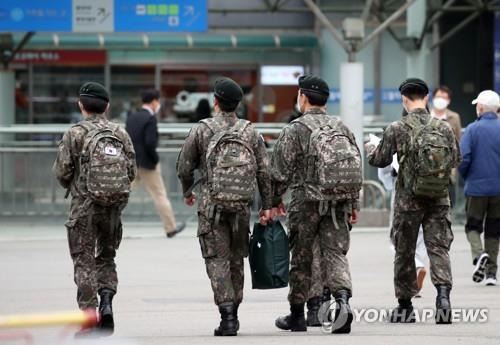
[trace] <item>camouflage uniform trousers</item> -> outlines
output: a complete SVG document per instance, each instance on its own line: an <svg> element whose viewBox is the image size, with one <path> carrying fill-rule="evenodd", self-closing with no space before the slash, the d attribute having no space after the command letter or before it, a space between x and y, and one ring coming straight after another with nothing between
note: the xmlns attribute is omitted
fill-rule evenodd
<svg viewBox="0 0 500 345"><path fill-rule="evenodd" d="M335 208L335 214L337 226L335 226L332 218L331 205L326 215L320 215L319 208L319 202L304 202L299 207L299 211L289 211L288 223L290 235L290 242L292 254L290 276L290 289L288 297L290 304L302 304L306 302L310 294L314 253L313 246L316 238L318 238L320 250L320 269L315 271L321 276L321 270L325 273L321 284L329 287L333 294L340 290L347 290L352 293L351 278L348 261L346 257L350 244L350 227L348 223L352 208L350 203L338 203Z"/></svg>
<svg viewBox="0 0 500 345"><path fill-rule="evenodd" d="M77 301L80 309L94 308L98 306L97 294L100 290L106 288L116 292L118 283L116 265L114 259L122 237L122 226L120 218L121 209L92 205L87 207L81 199L72 198L69 220L66 224L69 248L74 267L74 280L77 286Z"/></svg>
<svg viewBox="0 0 500 345"><path fill-rule="evenodd" d="M321 256L320 237L321 236L317 235L314 241L313 248L313 257L311 269L311 283L309 291L308 299L316 297L322 297L323 293L324 283L323 270L322 272L321 261L322 263Z"/></svg>
<svg viewBox="0 0 500 345"><path fill-rule="evenodd" d="M415 253L418 234L420 225L423 226L424 241L430 261L431 271L431 280L434 285L445 285L452 286L452 277L449 250L453 239L449 211L449 206L434 205L431 203L427 208L423 208L412 210L401 210L396 206L394 217L393 232L395 249L394 272L394 282L396 298L409 299L416 295L418 291L417 284L417 279L415 263Z"/></svg>
<svg viewBox="0 0 500 345"><path fill-rule="evenodd" d="M207 274L210 279L216 305L228 302L241 303L243 299L244 277L244 258L248 256L249 248L249 231L250 211L248 208L236 213L221 211L218 217L216 215L212 217L208 216L206 212L201 211L198 213L199 219L198 234L202 255L205 260Z"/></svg>

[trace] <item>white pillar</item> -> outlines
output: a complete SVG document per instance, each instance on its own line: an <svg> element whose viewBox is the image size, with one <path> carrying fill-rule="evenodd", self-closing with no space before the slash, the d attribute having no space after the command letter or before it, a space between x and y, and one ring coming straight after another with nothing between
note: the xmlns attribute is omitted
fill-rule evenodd
<svg viewBox="0 0 500 345"><path fill-rule="evenodd" d="M15 76L13 71L0 70L0 127L13 125L15 116ZM13 188L14 166L12 157L1 153L0 166L0 191L8 191ZM3 142L8 141L12 139L14 135L6 134L0 134L0 147Z"/></svg>
<svg viewBox="0 0 500 345"><path fill-rule="evenodd" d="M430 43L430 37L425 37L420 48L420 49L407 52L407 77L414 77L422 79L429 84L431 84L433 80L432 71L432 55L429 49ZM419 39L425 24L427 7L426 0L418 0L408 8L407 15L407 36Z"/></svg>
<svg viewBox="0 0 500 345"><path fill-rule="evenodd" d="M15 115L15 75L13 71L0 70L0 126L9 126L14 123ZM4 135L0 135L0 142L6 140L8 137Z"/></svg>
<svg viewBox="0 0 500 345"><path fill-rule="evenodd" d="M363 95L364 91L363 68L363 63L342 63L340 69L340 91L341 95L340 100L340 112L342 121L349 127L356 137L357 144L362 152L363 150L363 116L364 112L363 108L364 102Z"/></svg>

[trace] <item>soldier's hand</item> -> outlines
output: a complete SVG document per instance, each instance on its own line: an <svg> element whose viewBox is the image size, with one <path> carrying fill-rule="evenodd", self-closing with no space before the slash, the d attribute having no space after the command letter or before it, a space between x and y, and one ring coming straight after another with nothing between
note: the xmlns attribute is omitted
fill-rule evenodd
<svg viewBox="0 0 500 345"><path fill-rule="evenodd" d="M371 142L368 142L364 144L365 152L367 152L369 154L374 150L376 149L376 145Z"/></svg>
<svg viewBox="0 0 500 345"><path fill-rule="evenodd" d="M286 211L284 203L282 202L276 207L272 209L272 218L285 217L286 215Z"/></svg>
<svg viewBox="0 0 500 345"><path fill-rule="evenodd" d="M192 193L190 197L186 198L184 198L184 201L187 206L193 206L196 202L196 197L195 193Z"/></svg>
<svg viewBox="0 0 500 345"><path fill-rule="evenodd" d="M352 212L350 220L350 223L353 225L357 223L359 218L359 213L358 211L353 209Z"/></svg>
<svg viewBox="0 0 500 345"><path fill-rule="evenodd" d="M259 219L259 223L262 225L267 225L267 224L271 219L272 221L272 211L270 210L263 210L261 209L259 213L260 218Z"/></svg>

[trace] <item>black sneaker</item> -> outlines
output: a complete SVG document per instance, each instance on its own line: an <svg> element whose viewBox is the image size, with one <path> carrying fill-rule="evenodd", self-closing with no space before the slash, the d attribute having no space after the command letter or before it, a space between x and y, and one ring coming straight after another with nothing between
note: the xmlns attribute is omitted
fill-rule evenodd
<svg viewBox="0 0 500 345"><path fill-rule="evenodd" d="M489 255L487 253L483 252L474 259L473 263L475 266L473 272L472 278L474 282L478 283L482 282L485 278L486 277L485 270L489 259Z"/></svg>
<svg viewBox="0 0 500 345"><path fill-rule="evenodd" d="M491 274L491 273L486 276L485 283L486 286L496 286L497 284L497 279L495 274Z"/></svg>
<svg viewBox="0 0 500 345"><path fill-rule="evenodd" d="M167 232L166 236L168 237L166 238L172 238L184 230L186 226L186 223L184 222L178 222L180 223L176 223L176 226L174 230L170 232Z"/></svg>

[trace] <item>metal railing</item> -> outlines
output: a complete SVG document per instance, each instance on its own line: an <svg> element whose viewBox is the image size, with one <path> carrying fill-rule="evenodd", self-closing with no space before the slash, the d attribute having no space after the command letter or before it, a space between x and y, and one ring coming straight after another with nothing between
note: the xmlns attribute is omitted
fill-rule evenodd
<svg viewBox="0 0 500 345"><path fill-rule="evenodd" d="M7 135L11 137L0 143L0 217L13 216L21 217L30 216L62 216L67 214L69 202L64 199L65 192L58 184L52 173L52 166L56 156L57 148L56 142L70 125L52 125L30 126L19 125L10 127L0 127L0 135ZM183 204L181 188L176 175L176 163L178 154L184 138L191 128L192 124L169 124L160 126L161 144L158 150L163 178L167 189L169 198L176 213L182 218L193 216L196 212ZM365 181L362 197L362 207L366 209L385 211L388 207L388 195L378 181L376 169L368 165L365 158L364 169ZM126 216L143 219L158 220L153 202L143 187L133 190L129 203L125 211ZM281 131L284 124L256 124L258 131L269 139L271 144ZM458 206L458 216L463 214L463 201L461 188L457 186ZM380 132L380 127L375 128L365 128L365 135ZM20 139L15 136L25 136Z"/></svg>

